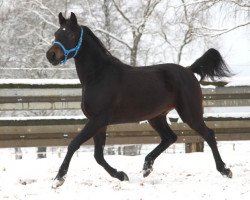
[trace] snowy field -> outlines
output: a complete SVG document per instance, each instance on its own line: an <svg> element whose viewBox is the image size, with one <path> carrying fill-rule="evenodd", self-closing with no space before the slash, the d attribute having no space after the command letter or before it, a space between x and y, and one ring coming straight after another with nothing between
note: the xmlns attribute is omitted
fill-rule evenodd
<svg viewBox="0 0 250 200"><path fill-rule="evenodd" d="M107 161L113 166L120 170L124 170L130 178L130 182L121 182L110 177L95 161L93 157L93 152L83 152L75 156L72 161L65 184L57 190L51 189L52 181L63 159L55 156L49 156L45 159L37 159L27 156L20 160L16 160L6 156L7 149L0 149L0 199L27 200L55 200L102 199L115 200L124 199L133 200L158 199L169 199L173 200L190 199L237 200L250 200L250 142L237 142L234 144L227 142L220 142L219 146L223 159L231 169L233 173L233 179L224 178L216 171L214 161L211 153L206 145L204 153L193 153L189 154L179 153L164 153L155 161L154 170L148 178L143 178L141 171L145 155L133 156L124 156L112 155L106 156Z"/></svg>

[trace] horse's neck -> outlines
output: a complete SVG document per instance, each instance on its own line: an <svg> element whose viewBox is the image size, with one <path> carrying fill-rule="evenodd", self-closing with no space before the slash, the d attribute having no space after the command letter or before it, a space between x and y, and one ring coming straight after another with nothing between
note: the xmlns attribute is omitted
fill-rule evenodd
<svg viewBox="0 0 250 200"><path fill-rule="evenodd" d="M82 84L86 85L86 84L94 82L98 77L99 76L101 76L101 72L105 67L105 63L107 63L107 57L106 59L102 52L94 51L91 47L90 49L87 45L85 46L84 46L82 51L80 51L79 56L78 55L76 59L75 57L75 63L78 76Z"/></svg>

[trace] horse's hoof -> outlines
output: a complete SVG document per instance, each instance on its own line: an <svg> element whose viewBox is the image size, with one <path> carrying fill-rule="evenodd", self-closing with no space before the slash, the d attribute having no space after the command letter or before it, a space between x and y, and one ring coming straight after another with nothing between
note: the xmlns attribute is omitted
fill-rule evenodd
<svg viewBox="0 0 250 200"><path fill-rule="evenodd" d="M231 178L233 177L233 174L231 170L227 168L225 168L221 173L222 175L226 177Z"/></svg>
<svg viewBox="0 0 250 200"><path fill-rule="evenodd" d="M153 163L155 162L151 161L145 161L143 168L143 176L144 178L148 176L153 170Z"/></svg>
<svg viewBox="0 0 250 200"><path fill-rule="evenodd" d="M149 168L147 169L143 169L143 176L144 178L148 176L153 170L153 168Z"/></svg>
<svg viewBox="0 0 250 200"><path fill-rule="evenodd" d="M127 175L125 175L127 174L121 171L118 171L114 177L120 180L121 181L129 181L129 179Z"/></svg>
<svg viewBox="0 0 250 200"><path fill-rule="evenodd" d="M61 178L56 177L53 182L52 187L54 189L55 189L61 186L61 184L62 186L65 181L65 177L61 177Z"/></svg>

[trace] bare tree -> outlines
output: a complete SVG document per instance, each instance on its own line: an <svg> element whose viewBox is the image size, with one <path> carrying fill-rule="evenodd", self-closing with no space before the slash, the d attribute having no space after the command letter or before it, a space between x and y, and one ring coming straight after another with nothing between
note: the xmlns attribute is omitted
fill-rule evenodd
<svg viewBox="0 0 250 200"><path fill-rule="evenodd" d="M137 56L138 52L139 44L141 40L142 35L143 35L145 30L146 24L147 23L155 8L160 1L161 0L152 0L146 1L146 5L142 5L141 14L141 19L140 17L138 21L133 20L133 21L126 16L126 14L120 7L116 2L115 0L112 0L116 9L122 18L123 18L130 28L132 32L132 38L133 36L132 44L129 49L130 51L130 64L133 66L135 66L137 62Z"/></svg>
<svg viewBox="0 0 250 200"><path fill-rule="evenodd" d="M107 26L104 27L104 29L99 27L94 27L95 31L97 31L106 35L110 38L118 42L124 46L129 50L130 54L130 65L135 66L137 62L138 51L142 36L145 32L147 23L152 15L152 14L160 0L152 0L144 2L139 2L140 7L136 7L136 9L132 10L127 10L128 6L127 1L123 1L117 2L119 1L112 0L112 2L116 12L116 19L119 20L119 25L118 29L123 30L118 35L106 29ZM130 33L132 37L132 40L124 40L123 38L124 34L127 38ZM109 23L109 27L115 26L114 22L111 26ZM104 5L108 2L110 0L105 0ZM127 31L129 28L130 32ZM117 30L116 28L116 32L118 32Z"/></svg>
<svg viewBox="0 0 250 200"><path fill-rule="evenodd" d="M58 27L57 16L60 11L70 12L76 6L82 6L82 11L78 13L80 23L91 27L104 42L107 48L116 56L126 61L134 66L138 64L151 64L157 62L169 61L170 54L173 58L171 61L178 63L182 62L186 53L194 44L199 42L205 44L211 41L216 41L216 37L243 27L249 26L250 22L249 17L249 10L250 6L248 0L200 0L196 1L186 0L171 1L153 0L146 1L138 0L133 1L117 0L99 0L95 1L87 0L67 0L61 1L57 0L53 1L33 0L16 0L15 2L11 1L0 1L0 23L1 27L0 32L1 36L0 40L1 44L0 50L5 54L1 54L0 61L1 66L8 67L16 66L22 68L38 67L43 68L50 67L45 57L46 50L51 43L53 33ZM235 23L228 25L225 23L219 26L213 21L217 21L218 16L227 19L235 19ZM210 13L216 13L216 19L212 17L208 17Z"/></svg>
<svg viewBox="0 0 250 200"><path fill-rule="evenodd" d="M220 12L218 18L216 19L217 21L220 19L226 23L219 24L214 21L213 22L213 23L207 26L202 26L203 30L201 36L205 36L216 37L230 32L250 25L250 2L247 0L213 0L213 6L211 6L207 9L213 9L217 11L219 10ZM228 26L228 23L226 22L230 22Z"/></svg>
<svg viewBox="0 0 250 200"><path fill-rule="evenodd" d="M103 5L104 18L104 23L105 29L109 32L111 32L111 18L110 14L111 6L112 6L111 4L111 0L104 0ZM111 39L108 34L105 34L105 42L107 49L111 50Z"/></svg>
<svg viewBox="0 0 250 200"><path fill-rule="evenodd" d="M194 4L187 0L182 0L178 1L173 2L175 3L169 1L167 7L159 17L160 25L159 30L159 34L163 39L168 47L169 51L173 58L173 62L180 64L184 55L186 51L187 47L189 47L196 42L205 44L208 39L209 38L203 37L202 38L200 33L203 26L209 23L209 12L206 11L214 4L210 2L212 1L206 3L206 1L202 3L198 1ZM169 18L169 13L173 13Z"/></svg>

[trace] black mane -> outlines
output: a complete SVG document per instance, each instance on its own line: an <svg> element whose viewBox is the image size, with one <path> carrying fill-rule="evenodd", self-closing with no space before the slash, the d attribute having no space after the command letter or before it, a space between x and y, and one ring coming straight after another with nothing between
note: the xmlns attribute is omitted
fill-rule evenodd
<svg viewBox="0 0 250 200"><path fill-rule="evenodd" d="M91 36L94 41L99 45L102 50L106 55L110 56L114 57L113 56L101 41L98 37L96 37L94 33L86 26L84 26L84 29L89 36Z"/></svg>
<svg viewBox="0 0 250 200"><path fill-rule="evenodd" d="M95 42L100 48L104 54L109 60L118 63L116 62L121 63L122 63L125 64L117 58L111 54L111 53L105 46L102 42L91 30L91 29L86 26L83 26L84 30Z"/></svg>

